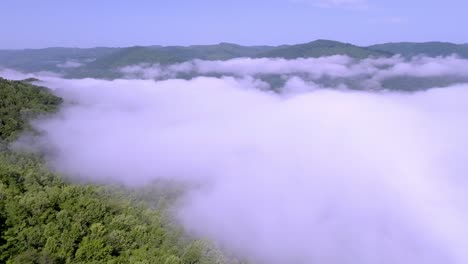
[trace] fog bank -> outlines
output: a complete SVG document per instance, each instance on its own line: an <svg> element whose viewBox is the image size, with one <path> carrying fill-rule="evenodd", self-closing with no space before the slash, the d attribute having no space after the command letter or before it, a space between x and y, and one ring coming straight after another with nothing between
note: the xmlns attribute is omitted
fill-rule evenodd
<svg viewBox="0 0 468 264"><path fill-rule="evenodd" d="M237 77L199 77L188 80L172 79L162 81L129 79L109 81L92 79L68 80L52 76L42 78L44 84L66 100L64 107L55 116L35 121L34 125L42 134L36 141L39 148L48 153L47 158L55 169L72 177L106 183L119 182L133 186L143 186L157 179L169 179L193 184L196 188L188 190L174 209L176 218L191 234L208 239L229 250L256 263L406 264L421 263L435 263L461 264L468 263L468 255L465 249L468 244L466 178L468 92L467 84L413 93L371 92L327 89L297 76L290 77L288 92L280 94L266 90L268 84L250 75ZM395 72L410 67L403 62L386 70Z"/></svg>

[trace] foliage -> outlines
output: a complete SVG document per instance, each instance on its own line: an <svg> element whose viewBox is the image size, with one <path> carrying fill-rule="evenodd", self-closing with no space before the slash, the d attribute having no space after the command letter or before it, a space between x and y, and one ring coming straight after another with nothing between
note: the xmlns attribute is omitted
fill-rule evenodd
<svg viewBox="0 0 468 264"><path fill-rule="evenodd" d="M279 57L289 59L327 56L336 55L345 55L355 58L366 58L370 56L381 57L390 56L394 54L401 54L406 57L418 55L437 56L445 56L457 54L463 58L468 58L468 45L443 42L431 42L417 43L409 42L377 44L367 47L363 47L331 40L318 40L308 43L293 45L269 46L245 46L229 43L222 43L214 45L174 46L140 46L120 48L107 48L103 47L86 49L70 48L52 48L32 50L0 50L0 66L27 72L47 71L58 72L69 78L84 78L89 77L113 79L123 77L118 68L125 66L146 63L172 64L196 59L209 60L224 60L241 57ZM62 66L69 61L80 63L84 66L67 68Z"/></svg>
<svg viewBox="0 0 468 264"><path fill-rule="evenodd" d="M135 263L147 264L154 263L180 264L211 263L225 263L225 259L221 253L202 241L195 241L185 236L180 228L171 221L162 202L151 208L128 195L128 191L101 186L75 184L50 171L41 157L36 154L20 153L2 149L0 153L0 263L107 263L112 264ZM45 89L21 82L2 80L0 82L1 99L0 112L4 125L0 138L10 141L27 127L26 121L20 114L27 110L35 114L54 111L60 103L61 99L52 95Z"/></svg>
<svg viewBox="0 0 468 264"><path fill-rule="evenodd" d="M357 58L361 59L373 56L377 57L381 56L386 57L391 55L390 53L386 52L370 50L366 48L357 46L351 44L327 40L317 40L309 43L294 45L285 45L277 48L257 55L257 57L276 57L289 59L304 58L338 55L346 55L353 58Z"/></svg>
<svg viewBox="0 0 468 264"><path fill-rule="evenodd" d="M166 65L183 62L195 59L208 60L225 60L242 57L280 57L289 59L326 56L341 54L356 58L365 58L371 56L390 56L390 52L373 50L341 42L326 40L318 40L309 43L294 45L268 46L245 46L229 43L222 43L214 45L170 46L138 46L122 48L100 48L88 49L54 48L35 50L28 50L0 51L0 65L6 67L28 72L47 70L62 73L67 78L84 78L89 77L113 79L123 77L118 69L125 66L145 63ZM83 63L83 66L74 68L62 68L58 66L69 60Z"/></svg>
<svg viewBox="0 0 468 264"><path fill-rule="evenodd" d="M432 57L443 56L449 56L453 54L456 54L463 58L468 58L468 44L463 44L461 45L452 43L444 42L427 42L421 43L403 42L398 43L389 43L374 45L367 48L377 51L382 51L389 52L395 54L400 54L406 57L410 57L418 55L424 55Z"/></svg>
<svg viewBox="0 0 468 264"><path fill-rule="evenodd" d="M207 247L202 242L184 239L180 230L169 222L162 209L151 209L138 205L125 196L107 190L103 186L71 184L66 182L58 176L48 171L41 159L32 155L7 152L1 152L0 160L0 262L15 263L203 263L210 263L209 259L203 257Z"/></svg>
<svg viewBox="0 0 468 264"><path fill-rule="evenodd" d="M153 46L145 47L139 46L124 48L108 56L102 57L88 64L69 73L66 77L80 78L85 77L116 78L120 77L120 73L116 69L126 66L145 63L154 64L170 64L179 63L195 59L210 60L225 60L240 57L251 57L268 50L273 49L273 47L265 46L243 46L227 43L222 43L215 45L198 45L185 47L181 46L167 46L169 47Z"/></svg>
<svg viewBox="0 0 468 264"><path fill-rule="evenodd" d="M61 99L49 93L46 88L35 86L26 82L18 81L10 81L0 78L0 139L9 140L14 139L17 135L17 134L28 126L25 120L39 115L37 114L54 111L62 101Z"/></svg>
<svg viewBox="0 0 468 264"><path fill-rule="evenodd" d="M59 66L68 61L74 61L83 63L94 60L103 56L107 56L120 49L117 48L106 48L102 47L100 48L90 48L86 49L74 48L55 48L35 49L13 50L0 50L0 65L7 68L10 68L26 72L48 71L61 72L68 69Z"/></svg>

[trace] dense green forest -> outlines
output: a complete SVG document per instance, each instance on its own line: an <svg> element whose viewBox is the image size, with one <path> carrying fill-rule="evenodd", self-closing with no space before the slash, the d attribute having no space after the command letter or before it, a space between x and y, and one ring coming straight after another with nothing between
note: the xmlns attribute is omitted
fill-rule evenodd
<svg viewBox="0 0 468 264"><path fill-rule="evenodd" d="M166 209L170 199L164 199L164 193L150 193L152 197L160 197L150 202L122 188L83 184L75 184L50 171L39 154L23 153L11 151L6 146L18 137L21 132L29 128L26 121L41 114L51 113L57 110L62 100L48 92L46 88L37 87L26 82L0 79L0 137L2 141L0 152L0 263L158 263L172 264L181 263L227 263L223 255L205 242L191 239L184 234L182 229L173 223Z"/></svg>
<svg viewBox="0 0 468 264"><path fill-rule="evenodd" d="M26 120L39 114L54 111L61 102L61 99L50 94L46 88L34 86L28 83L28 81L10 81L0 78L0 140L12 140L23 130L28 127Z"/></svg>

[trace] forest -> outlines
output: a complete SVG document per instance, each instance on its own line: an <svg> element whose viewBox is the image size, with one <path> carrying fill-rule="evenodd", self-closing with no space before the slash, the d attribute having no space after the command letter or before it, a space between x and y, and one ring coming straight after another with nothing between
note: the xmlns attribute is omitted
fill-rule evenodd
<svg viewBox="0 0 468 264"><path fill-rule="evenodd" d="M53 95L45 88L36 86L24 81L11 81L0 78L0 136L1 140L0 157L0 263L116 263L162 263L166 264L187 263L231 263L237 260L227 260L220 251L204 241L192 239L172 220L167 209L170 198L165 200L162 193L157 201L150 201L123 188L74 183L50 170L41 155L10 150L9 145L25 131L32 128L27 122L36 117L53 113L59 109L62 99Z"/></svg>

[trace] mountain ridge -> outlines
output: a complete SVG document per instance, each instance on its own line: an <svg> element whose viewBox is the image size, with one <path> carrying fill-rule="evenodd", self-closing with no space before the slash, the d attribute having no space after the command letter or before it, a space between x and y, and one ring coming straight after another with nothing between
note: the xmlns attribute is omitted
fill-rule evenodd
<svg viewBox="0 0 468 264"><path fill-rule="evenodd" d="M248 46L225 42L210 45L166 46L155 45L149 46L79 48L54 47L42 49L8 50L0 50L0 68L9 68L24 72L52 71L69 78L80 78L91 77L112 79L120 77L119 69L126 66L140 64L156 64L167 65L196 59L207 60L227 60L240 57L263 58L283 58L287 59L306 58L313 58L325 56L344 55L357 59L372 57L387 57L399 54L405 57L420 55L435 57L455 54L463 58L468 58L468 44L458 44L440 41L422 42L394 42L365 46L360 46L349 43L323 39L319 39L304 43L273 46L264 45Z"/></svg>

